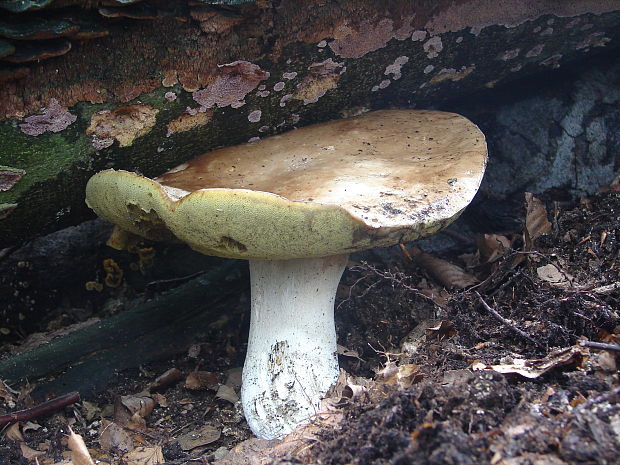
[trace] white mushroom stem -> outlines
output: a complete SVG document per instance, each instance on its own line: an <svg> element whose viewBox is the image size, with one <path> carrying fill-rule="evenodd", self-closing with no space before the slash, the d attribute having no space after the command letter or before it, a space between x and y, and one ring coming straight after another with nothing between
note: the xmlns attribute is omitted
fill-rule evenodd
<svg viewBox="0 0 620 465"><path fill-rule="evenodd" d="M328 257L285 260L250 260L251 292L251 318L247 354L244 366L241 396L245 417L255 435L264 439L281 438L300 424L309 422L319 410L320 402L328 390L337 380L339 372L336 350L336 336L334 324L334 305L336 290L347 260L346 255Z"/></svg>

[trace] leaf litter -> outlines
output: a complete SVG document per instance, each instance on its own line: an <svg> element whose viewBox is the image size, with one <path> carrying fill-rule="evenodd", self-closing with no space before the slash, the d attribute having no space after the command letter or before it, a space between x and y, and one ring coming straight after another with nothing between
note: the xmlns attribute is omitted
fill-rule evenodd
<svg viewBox="0 0 620 465"><path fill-rule="evenodd" d="M475 464L516 465L615 464L620 448L620 393L618 373L620 346L620 233L619 228L620 192L612 189L564 209L529 194L524 197L523 231L488 232L440 255L415 248L387 261L382 257L352 264L342 280L337 299L337 327L342 376L323 403L315 422L278 441L253 440L242 416L238 400L243 347L229 343L243 340L243 326L218 327L211 341L192 346L177 358L121 374L102 395L33 420L43 428L15 424L5 429L0 445L0 458L8 464L89 464L88 460L111 465L138 465L214 463L219 465L316 463L321 464ZM27 392L0 383L3 409L33 407ZM83 447L77 445L72 428L84 437Z"/></svg>

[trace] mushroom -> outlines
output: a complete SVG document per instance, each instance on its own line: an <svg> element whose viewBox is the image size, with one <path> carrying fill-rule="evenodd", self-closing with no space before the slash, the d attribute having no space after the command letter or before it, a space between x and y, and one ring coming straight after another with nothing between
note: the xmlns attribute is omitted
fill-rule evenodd
<svg viewBox="0 0 620 465"><path fill-rule="evenodd" d="M407 242L435 232L451 223L472 199L479 187L488 155L484 135L472 122L457 114L436 111L382 110L351 118L308 126L252 143L215 150L183 164L152 180L127 171L105 170L91 177L86 188L86 202L98 215L129 231L151 239L179 239L204 254L249 260L251 280L251 322L241 396L245 416L252 431L261 438L280 438L318 413L320 401L339 376L333 315L336 289L350 252Z"/></svg>

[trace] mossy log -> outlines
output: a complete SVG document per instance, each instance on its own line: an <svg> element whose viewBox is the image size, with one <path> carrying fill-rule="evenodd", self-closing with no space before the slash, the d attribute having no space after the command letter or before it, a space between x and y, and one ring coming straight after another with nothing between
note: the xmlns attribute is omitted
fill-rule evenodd
<svg viewBox="0 0 620 465"><path fill-rule="evenodd" d="M115 372L178 354L193 343L203 342L212 325L226 315L236 318L244 317L231 311L238 299L240 289L243 285L244 263L239 261L226 261L187 283L147 301L137 300L126 305L126 310L117 315L53 340L0 362L0 379L10 382L22 382L26 380L37 383L37 394L59 393L77 390L86 395L104 388Z"/></svg>
<svg viewBox="0 0 620 465"><path fill-rule="evenodd" d="M112 167L154 175L215 147L236 144L304 125L381 107L429 107L452 98L570 62L587 54L616 47L620 40L620 2L616 0L589 0L536 2L476 0L393 0L385 3L368 0L309 0L301 6L297 0L234 2L216 7L181 1L148 0L124 7L97 7L97 2L65 2L65 8L9 10L12 22L0 25L0 173L0 249L91 217L83 201L85 182L96 170ZM28 51L30 58L18 58ZM13 3L3 1L0 8Z"/></svg>

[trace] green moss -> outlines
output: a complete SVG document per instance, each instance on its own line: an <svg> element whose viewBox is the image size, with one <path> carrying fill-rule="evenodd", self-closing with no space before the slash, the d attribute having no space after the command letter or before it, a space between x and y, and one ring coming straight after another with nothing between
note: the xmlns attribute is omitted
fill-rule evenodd
<svg viewBox="0 0 620 465"><path fill-rule="evenodd" d="M66 130L61 134L48 133L35 137L22 133L18 127L8 123L0 125L0 158L4 164L26 171L24 176L11 190L4 192L0 192L0 203L10 203L18 200L22 194L30 189L36 184L53 179L78 162L86 161L94 151L86 137L80 134L75 130Z"/></svg>

